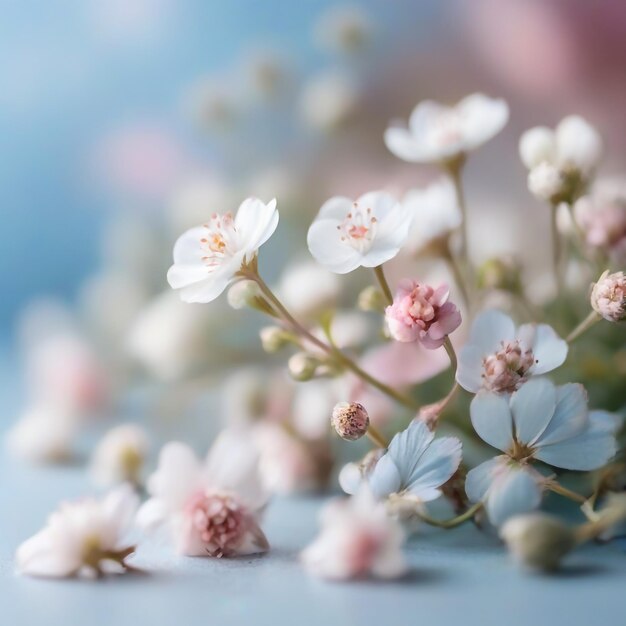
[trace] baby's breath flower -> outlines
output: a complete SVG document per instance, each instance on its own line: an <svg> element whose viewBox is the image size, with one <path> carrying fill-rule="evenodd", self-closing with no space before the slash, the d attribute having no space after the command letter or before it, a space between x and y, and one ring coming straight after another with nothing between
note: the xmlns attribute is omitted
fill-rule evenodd
<svg viewBox="0 0 626 626"><path fill-rule="evenodd" d="M590 299L592 308L606 320L612 322L618 322L626 319L626 277L623 272L610 273L607 269L600 277L597 283L593 284Z"/></svg>
<svg viewBox="0 0 626 626"><path fill-rule="evenodd" d="M355 402L341 402L336 404L332 412L331 422L334 429L341 438L352 441L359 439L366 434L369 426L369 416L366 409L362 404Z"/></svg>

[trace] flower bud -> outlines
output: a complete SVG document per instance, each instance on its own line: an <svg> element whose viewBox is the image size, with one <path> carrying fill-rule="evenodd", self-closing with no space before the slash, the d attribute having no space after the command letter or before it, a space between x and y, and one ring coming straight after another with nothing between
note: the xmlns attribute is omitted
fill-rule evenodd
<svg viewBox="0 0 626 626"><path fill-rule="evenodd" d="M376 312L380 313L384 312L385 307L387 303L386 302L384 296L380 290L373 286L368 286L359 293L357 304L359 309L368 312Z"/></svg>
<svg viewBox="0 0 626 626"><path fill-rule="evenodd" d="M531 569L545 571L551 571L557 569L561 561L576 545L575 533L558 519L542 513L533 513L513 517L507 521L501 529L500 534L514 558L522 565Z"/></svg>
<svg viewBox="0 0 626 626"><path fill-rule="evenodd" d="M519 293L521 289L520 267L513 258L492 258L483 263L478 272L478 277L479 287L483 289L495 289L505 291L512 293Z"/></svg>
<svg viewBox="0 0 626 626"><path fill-rule="evenodd" d="M369 416L364 406L356 402L340 402L334 406L331 418L331 424L341 438L352 441L360 438L367 433L369 425Z"/></svg>
<svg viewBox="0 0 626 626"><path fill-rule="evenodd" d="M313 357L303 352L298 352L290 357L288 364L288 369L289 373L294 380L304 382L312 379L317 369L319 362Z"/></svg>
<svg viewBox="0 0 626 626"><path fill-rule="evenodd" d="M590 299L592 308L607 321L616 322L626 320L626 277L623 272L610 273L607 269L601 276L597 283L593 284Z"/></svg>
<svg viewBox="0 0 626 626"><path fill-rule="evenodd" d="M551 202L556 202L564 193L567 183L566 175L557 167L549 163L544 161L530 170L528 177L528 187L531 193L541 200L545 200Z"/></svg>
<svg viewBox="0 0 626 626"><path fill-rule="evenodd" d="M270 326L260 329L260 337L263 348L266 352L271 353L277 352L289 344L291 339L290 333L283 329L277 326Z"/></svg>
<svg viewBox="0 0 626 626"><path fill-rule="evenodd" d="M240 280L233 284L227 293L227 301L232 308L238 310L246 307L253 306L254 299L261 296L261 292L256 282L251 280Z"/></svg>

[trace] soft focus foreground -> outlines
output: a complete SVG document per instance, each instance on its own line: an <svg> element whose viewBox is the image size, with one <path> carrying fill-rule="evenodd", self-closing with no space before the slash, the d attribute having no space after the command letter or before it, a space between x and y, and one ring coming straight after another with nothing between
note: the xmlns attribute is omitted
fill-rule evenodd
<svg viewBox="0 0 626 626"><path fill-rule="evenodd" d="M618 537L626 517L622 424L626 406L626 278L626 166L619 128L625 79L619 61L623 43L612 23L625 17L609 2L590 8L518 0L433 3L389 9L337 5L286 11L283 26L267 25L265 11L234 29L238 44L218 40L192 53L179 40L202 15L216 32L234 19L227 9L144 0L134 11L119 4L76 9L98 42L71 72L58 40L62 76L54 92L71 110L85 107L76 90L89 85L90 63L110 63L115 55L133 61L104 92L112 108L77 118L90 130L26 141L28 165L17 159L5 169L53 189L26 194L17 182L7 182L8 197L43 229L34 246L22 214L10 215L4 268L24 267L22 275L11 270L3 315L15 330L6 353L23 371L22 410L6 424L5 451L27 464L78 463L105 495L60 505L40 531L16 549L16 569L35 576L95 576L132 571L134 544L158 536L179 555L224 559L272 552L262 524L273 497L345 491L322 510L318 537L300 553L299 562L311 575L331 579L406 577L405 542L428 525L446 530L473 523L496 543L499 537L526 569L553 571L582 543ZM39 109L46 85L29 81L27 58L24 67L5 69L8 120L53 128L59 101ZM143 94L127 88L133 65L165 76ZM563 520L537 511L546 503L560 514L559 498L577 504ZM57 163L31 164L63 144L63 171ZM170 66L148 62L145 55L163 56L177 50ZM543 75L527 60L522 40L533 39L533 55ZM456 30L436 42L426 26L446 32L452 22ZM544 83L544 73L561 86L557 94ZM590 31L593 23L604 35L600 46ZM20 249L37 250L42 265ZM593 68L581 62L593 52Z"/></svg>

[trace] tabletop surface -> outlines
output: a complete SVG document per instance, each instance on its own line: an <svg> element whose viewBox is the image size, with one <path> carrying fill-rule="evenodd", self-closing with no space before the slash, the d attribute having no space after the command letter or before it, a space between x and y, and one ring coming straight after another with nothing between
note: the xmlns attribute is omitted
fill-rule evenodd
<svg viewBox="0 0 626 626"><path fill-rule="evenodd" d="M516 569L497 540L468 524L453 531L429 530L412 538L406 551L413 571L401 581L330 583L310 578L297 562L298 553L317 533L317 513L325 498L317 497L277 500L269 506L264 526L272 547L266 556L231 560L177 557L165 546L149 543L141 544L132 562L145 573L111 577L100 581L32 579L15 574L13 555L18 544L39 529L60 500L78 497L93 491L81 466L32 467L12 459L0 449L0 625L119 626L180 624L186 626L218 624L370 625L384 623L436 626L467 624L519 626L542 624L575 626L625 624L623 596L626 582L626 556L624 544L590 545L571 556L564 570L556 576L529 575ZM13 399L0 370L4 427L10 421Z"/></svg>

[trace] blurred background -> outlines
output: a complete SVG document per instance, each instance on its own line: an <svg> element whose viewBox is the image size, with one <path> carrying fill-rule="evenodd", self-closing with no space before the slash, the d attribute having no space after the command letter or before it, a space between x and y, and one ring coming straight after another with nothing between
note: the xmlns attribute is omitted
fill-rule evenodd
<svg viewBox="0 0 626 626"><path fill-rule="evenodd" d="M434 178L437 170L401 162L387 151L381 137L391 120L406 119L417 102L426 98L452 102L477 91L508 100L512 118L502 134L471 157L465 174L475 262L506 252L522 257L528 280L540 282L549 258L549 213L527 192L525 170L516 153L519 136L528 126L554 125L568 113L582 114L600 130L606 141L602 173L611 177L626 172L626 4L609 0L437 0L345 3L328 1L106 0L0 0L0 285L0 329L6 402L1 427L12 427L12 448L35 460L63 457L77 418L52 418L49 413L98 414L96 433L121 420L141 421L157 439L193 433L202 448L220 423L256 414L297 415L304 437L317 441L329 408L320 387L303 399L298 390L267 399L268 382L248 368L269 359L260 349L257 332L261 322L249 313L229 310L226 299L207 307L181 305L164 280L174 241L183 230L204 221L212 211L234 210L245 196L277 197L282 219L277 233L261 253L261 271L276 285L288 263L307 260L306 228L324 200L335 194L354 196L381 187L399 195ZM296 471L325 473L329 447L322 445L313 471L295 452L290 459ZM366 280L356 276L354 285L341 289L329 281L329 295L350 305ZM218 401L203 396L228 374L233 393ZM267 432L260 438L287 458L293 450ZM321 417L308 415L317 401ZM276 481L282 472L269 468ZM51 447L51 431L59 441Z"/></svg>

